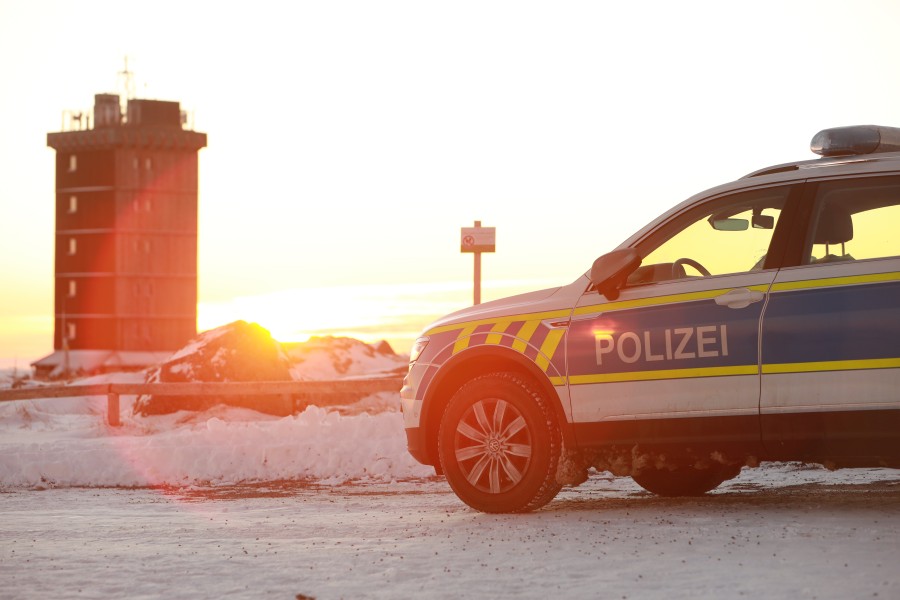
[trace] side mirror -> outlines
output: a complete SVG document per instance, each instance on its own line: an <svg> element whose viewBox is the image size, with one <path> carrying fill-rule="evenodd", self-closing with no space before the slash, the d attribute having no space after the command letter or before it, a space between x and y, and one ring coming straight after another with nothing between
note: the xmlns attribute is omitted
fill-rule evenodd
<svg viewBox="0 0 900 600"><path fill-rule="evenodd" d="M618 298L620 288L625 284L627 277L640 266L642 259L638 253L632 248L626 248L605 254L594 261L590 274L590 279L595 288L610 301Z"/></svg>

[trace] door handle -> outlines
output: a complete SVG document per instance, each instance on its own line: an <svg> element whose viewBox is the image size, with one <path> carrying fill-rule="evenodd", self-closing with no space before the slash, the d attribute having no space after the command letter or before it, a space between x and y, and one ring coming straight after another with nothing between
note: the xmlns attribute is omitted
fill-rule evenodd
<svg viewBox="0 0 900 600"><path fill-rule="evenodd" d="M765 298L765 293L744 288L735 288L715 298L715 302L719 305L737 309L744 308L753 303L759 302Z"/></svg>

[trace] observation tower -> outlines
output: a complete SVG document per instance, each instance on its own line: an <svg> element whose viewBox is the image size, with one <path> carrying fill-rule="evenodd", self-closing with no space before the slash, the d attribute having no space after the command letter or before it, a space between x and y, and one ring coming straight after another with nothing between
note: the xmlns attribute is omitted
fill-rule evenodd
<svg viewBox="0 0 900 600"><path fill-rule="evenodd" d="M193 131L190 115L176 102L96 94L92 111L64 111L62 131L47 133L47 145L55 150L55 304L54 353L33 363L36 377L66 377L70 374L141 369L161 361L196 335L197 293L198 151L207 145L207 134Z"/></svg>

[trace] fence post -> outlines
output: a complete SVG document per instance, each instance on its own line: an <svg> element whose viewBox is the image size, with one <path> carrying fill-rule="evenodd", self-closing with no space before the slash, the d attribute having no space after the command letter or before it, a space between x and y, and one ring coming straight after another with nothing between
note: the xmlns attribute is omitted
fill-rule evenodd
<svg viewBox="0 0 900 600"><path fill-rule="evenodd" d="M108 404L108 422L109 426L117 427L121 425L120 415L119 394L114 392L110 392L107 394Z"/></svg>

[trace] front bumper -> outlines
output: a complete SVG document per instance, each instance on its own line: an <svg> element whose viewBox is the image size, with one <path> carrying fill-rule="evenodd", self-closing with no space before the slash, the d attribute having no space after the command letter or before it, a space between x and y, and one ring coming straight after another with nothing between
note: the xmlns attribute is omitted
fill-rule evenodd
<svg viewBox="0 0 900 600"><path fill-rule="evenodd" d="M427 449L424 432L422 428L416 427L406 429L407 443L409 453L419 462L426 465L432 465L433 461L429 456Z"/></svg>
<svg viewBox="0 0 900 600"><path fill-rule="evenodd" d="M430 458L426 443L425 430L421 421L423 401L416 398L418 389L427 365L412 363L409 370L403 382L403 386L400 393L402 411L407 439L408 450L413 457L422 464L431 465L435 462Z"/></svg>

